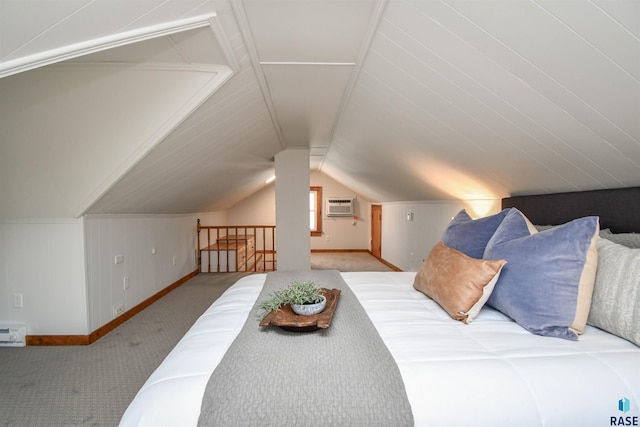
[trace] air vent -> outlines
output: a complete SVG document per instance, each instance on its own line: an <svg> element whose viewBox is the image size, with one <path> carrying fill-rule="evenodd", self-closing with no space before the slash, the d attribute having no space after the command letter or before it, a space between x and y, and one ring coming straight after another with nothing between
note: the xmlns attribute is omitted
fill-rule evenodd
<svg viewBox="0 0 640 427"><path fill-rule="evenodd" d="M327 216L331 217L340 216L353 216L354 212L354 198L333 197L327 198Z"/></svg>

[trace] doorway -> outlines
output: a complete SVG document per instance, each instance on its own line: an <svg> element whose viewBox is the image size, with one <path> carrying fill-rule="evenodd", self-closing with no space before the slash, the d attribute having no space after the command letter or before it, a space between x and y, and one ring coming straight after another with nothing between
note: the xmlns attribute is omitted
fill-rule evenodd
<svg viewBox="0 0 640 427"><path fill-rule="evenodd" d="M382 205L371 205L371 251L373 256L381 260L381 233L382 211Z"/></svg>

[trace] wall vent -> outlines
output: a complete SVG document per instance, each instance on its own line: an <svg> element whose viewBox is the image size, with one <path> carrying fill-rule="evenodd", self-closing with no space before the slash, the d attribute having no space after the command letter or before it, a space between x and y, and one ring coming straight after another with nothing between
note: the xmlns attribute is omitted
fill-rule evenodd
<svg viewBox="0 0 640 427"><path fill-rule="evenodd" d="M327 199L327 216L331 217L338 216L353 216L354 212L354 198L335 197L331 197Z"/></svg>

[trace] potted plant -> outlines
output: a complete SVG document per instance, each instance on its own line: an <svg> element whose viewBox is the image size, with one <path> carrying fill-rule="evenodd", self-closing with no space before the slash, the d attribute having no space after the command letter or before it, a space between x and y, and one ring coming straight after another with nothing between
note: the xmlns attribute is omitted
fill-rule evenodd
<svg viewBox="0 0 640 427"><path fill-rule="evenodd" d="M326 303L326 298L323 293L323 289L319 285L312 281L292 281L290 285L286 288L280 289L269 295L268 299L261 302L258 306L261 311L258 316L262 320L267 314L274 310L278 310L286 304L290 304L292 309L296 314L303 315L311 315L319 313L324 310Z"/></svg>

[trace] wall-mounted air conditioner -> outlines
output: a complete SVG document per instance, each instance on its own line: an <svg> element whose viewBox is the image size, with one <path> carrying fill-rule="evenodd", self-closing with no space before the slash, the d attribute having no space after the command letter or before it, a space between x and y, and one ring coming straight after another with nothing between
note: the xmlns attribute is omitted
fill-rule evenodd
<svg viewBox="0 0 640 427"><path fill-rule="evenodd" d="M26 325L22 324L0 324L0 347L24 347L26 342Z"/></svg>
<svg viewBox="0 0 640 427"><path fill-rule="evenodd" d="M354 198L332 197L327 198L327 216L331 217L340 216L354 216Z"/></svg>

